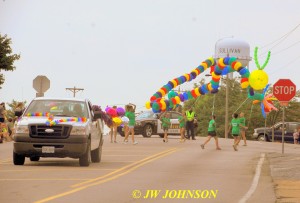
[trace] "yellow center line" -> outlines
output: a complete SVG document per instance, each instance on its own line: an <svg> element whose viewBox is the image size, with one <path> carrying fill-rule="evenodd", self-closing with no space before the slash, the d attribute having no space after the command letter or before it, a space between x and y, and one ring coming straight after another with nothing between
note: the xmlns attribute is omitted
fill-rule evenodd
<svg viewBox="0 0 300 203"><path fill-rule="evenodd" d="M166 150L164 151L153 155L145 158L136 162L134 162L131 164L125 166L110 173L103 176L98 177L89 181L84 182L73 185L70 187L77 187L82 185L85 184L99 180L108 177L106 176L110 176L120 172L120 171L125 170L128 168L129 168L135 165L143 162L153 158L162 154L164 154L174 150L176 150L176 148L171 148L173 149Z"/></svg>
<svg viewBox="0 0 300 203"><path fill-rule="evenodd" d="M84 184L86 185L76 188L72 189L66 192L56 195L34 202L35 203L42 203L46 202L65 196L75 193L93 186L97 185L116 179L133 171L142 166L155 160L159 159L175 152L179 150L175 148L162 152L146 158L142 160L135 162L135 164L131 164L127 166L117 170L114 172L110 173L110 175L114 174L123 170L125 171L112 177L109 177L105 179L103 178L109 176L109 175L102 176L88 181L71 186L72 187L74 187L79 186ZM124 169L129 169L127 170ZM91 184L86 184L89 183Z"/></svg>
<svg viewBox="0 0 300 203"><path fill-rule="evenodd" d="M36 179L0 179L0 181L81 181L88 180L90 180L86 178L84 179L85 178L78 179L70 178L66 178L50 179L45 179L40 178Z"/></svg>
<svg viewBox="0 0 300 203"><path fill-rule="evenodd" d="M4 159L0 160L0 163L4 163L12 161L12 159L10 158L6 158L8 159Z"/></svg>

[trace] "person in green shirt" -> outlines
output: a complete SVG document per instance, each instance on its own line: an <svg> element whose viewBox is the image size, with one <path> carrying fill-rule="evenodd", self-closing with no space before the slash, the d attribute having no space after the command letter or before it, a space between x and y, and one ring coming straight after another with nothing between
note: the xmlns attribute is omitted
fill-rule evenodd
<svg viewBox="0 0 300 203"><path fill-rule="evenodd" d="M180 132L181 137L180 142L184 142L185 140L185 136L184 138L185 134L185 129L186 119L186 115L184 111L183 111L181 116L178 117Z"/></svg>
<svg viewBox="0 0 300 203"><path fill-rule="evenodd" d="M136 140L135 142L134 134L135 118L135 113L136 105L130 103L130 104L126 106L126 111L125 116L129 119L128 126L128 130L125 131L126 134L124 139L124 143L127 143L128 142L128 138L130 133L132 134L132 143L135 145L139 143Z"/></svg>
<svg viewBox="0 0 300 203"><path fill-rule="evenodd" d="M243 141L244 139L244 145L242 146L247 146L246 137L246 131L248 128L246 126L246 120L244 116L244 114L242 111L239 116L240 122L240 133L242 137ZM240 140L239 140L237 144L238 145L240 141Z"/></svg>
<svg viewBox="0 0 300 203"><path fill-rule="evenodd" d="M208 135L207 139L201 146L202 149L204 149L205 145L210 141L213 136L215 140L216 148L217 150L221 150L220 146L219 148L218 138L216 134L216 128L215 115L212 115L211 118L210 122L209 120L208 131Z"/></svg>
<svg viewBox="0 0 300 203"><path fill-rule="evenodd" d="M166 112L162 114L160 118L161 122L162 122L162 126L164 133L164 137L163 142L168 142L168 130L171 124L170 118L170 114L167 112Z"/></svg>
<svg viewBox="0 0 300 203"><path fill-rule="evenodd" d="M234 142L233 147L236 152L237 150L237 145L240 139L240 135L239 137L240 132L240 128L241 124L240 123L240 119L238 118L238 114L236 113L233 114L233 119L232 119L230 124L229 131L228 131L229 133L231 129L232 136L234 137Z"/></svg>

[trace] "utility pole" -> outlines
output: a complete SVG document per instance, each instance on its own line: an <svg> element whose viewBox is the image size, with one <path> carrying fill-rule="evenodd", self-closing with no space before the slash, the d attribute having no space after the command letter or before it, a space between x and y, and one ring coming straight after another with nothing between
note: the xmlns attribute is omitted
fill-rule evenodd
<svg viewBox="0 0 300 203"><path fill-rule="evenodd" d="M76 93L80 91L83 91L85 89L81 88L76 88L74 85L74 88L66 88L66 90L68 90L72 92L73 92L73 97L75 98Z"/></svg>

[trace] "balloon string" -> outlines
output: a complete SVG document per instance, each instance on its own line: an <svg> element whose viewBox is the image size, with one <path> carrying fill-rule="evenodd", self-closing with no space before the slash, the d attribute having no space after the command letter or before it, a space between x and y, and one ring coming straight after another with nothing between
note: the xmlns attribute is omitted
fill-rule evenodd
<svg viewBox="0 0 300 203"><path fill-rule="evenodd" d="M252 115L253 107L253 103L252 102L250 113L248 125L248 129L250 126Z"/></svg>
<svg viewBox="0 0 300 203"><path fill-rule="evenodd" d="M248 96L244 101L238 108L239 109L237 109L233 112L236 113L241 107L249 98Z"/></svg>

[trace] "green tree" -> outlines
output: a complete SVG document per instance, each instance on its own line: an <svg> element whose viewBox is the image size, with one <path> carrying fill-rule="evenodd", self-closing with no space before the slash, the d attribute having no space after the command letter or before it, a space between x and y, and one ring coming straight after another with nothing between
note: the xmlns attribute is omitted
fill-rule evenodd
<svg viewBox="0 0 300 203"><path fill-rule="evenodd" d="M20 55L16 54L12 54L12 48L10 47L11 43L11 39L7 37L7 35L2 36L0 33L0 72L1 70L8 71L13 71L15 70L14 61L19 59L20 57ZM5 78L3 74L1 72L0 74L0 89L5 80Z"/></svg>

